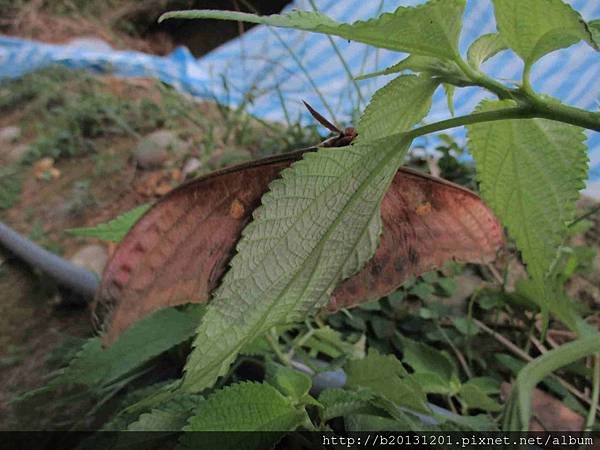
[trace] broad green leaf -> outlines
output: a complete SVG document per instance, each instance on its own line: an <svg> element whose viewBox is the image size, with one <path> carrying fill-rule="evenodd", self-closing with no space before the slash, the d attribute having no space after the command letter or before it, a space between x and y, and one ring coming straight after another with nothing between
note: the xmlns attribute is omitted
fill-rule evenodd
<svg viewBox="0 0 600 450"><path fill-rule="evenodd" d="M405 71L410 71L427 75L438 78L441 81L445 81L461 86L469 81L465 79L461 70L454 61L440 59L436 57L415 55L410 55L398 63L380 71L366 74L356 77L356 80L362 80L384 75L388 75Z"/></svg>
<svg viewBox="0 0 600 450"><path fill-rule="evenodd" d="M123 214L108 222L97 225L93 227L69 229L65 231L71 235L97 238L103 240L116 242L120 242L125 236L129 230L151 206L150 204L144 204L133 209Z"/></svg>
<svg viewBox="0 0 600 450"><path fill-rule="evenodd" d="M544 119L515 119L468 125L469 147L474 157L483 197L514 238L526 264L530 275L537 280L543 280L556 256L557 250L566 235L568 222L572 220L575 210L575 204L587 173L586 146L582 143L586 138L581 128ZM485 101L477 109L478 113L515 105L510 101Z"/></svg>
<svg viewBox="0 0 600 450"><path fill-rule="evenodd" d="M470 409L479 409L490 412L497 412L502 410L502 406L485 392L477 383L472 383L468 381L468 382L462 385L459 392L460 400Z"/></svg>
<svg viewBox="0 0 600 450"><path fill-rule="evenodd" d="M307 395L312 385L311 378L306 374L285 366L269 361L266 366L266 371L265 380L270 384L277 388L284 395L291 398L295 401L300 401L303 397Z"/></svg>
<svg viewBox="0 0 600 450"><path fill-rule="evenodd" d="M318 400L323 406L321 417L323 421L327 421L337 417L368 410L369 409L370 401L374 399L375 395L369 390L362 390L354 391L336 388L334 389L327 389L320 394Z"/></svg>
<svg viewBox="0 0 600 450"><path fill-rule="evenodd" d="M556 370L600 351L600 334L595 334L570 342L547 352L527 364L518 374L505 409L503 424L503 431L527 431L531 414L531 399L533 390L539 382Z"/></svg>
<svg viewBox="0 0 600 450"><path fill-rule="evenodd" d="M530 66L540 58L546 54L559 49L568 47L582 40L591 42L591 36L578 12L560 0L494 0L494 11L499 32L504 42L524 60L526 66Z"/></svg>
<svg viewBox="0 0 600 450"><path fill-rule="evenodd" d="M408 378L408 374L399 360L392 355L382 355L374 350L370 350L367 357L361 360L350 360L345 367L347 375L347 386L351 388L368 388L399 405L404 406L418 412L429 412L425 395L420 386Z"/></svg>
<svg viewBox="0 0 600 450"><path fill-rule="evenodd" d="M426 394L431 394L454 395L458 390L460 386L458 382L453 385L446 379L437 373L429 372L419 372L408 375L408 378L420 387Z"/></svg>
<svg viewBox="0 0 600 450"><path fill-rule="evenodd" d="M191 418L184 430L189 431L227 431L227 433L187 433L183 435L180 441L182 448L245 449L271 448L285 432L294 430L308 419L305 410L297 408L275 388L267 384L245 382L230 386L216 392L202 402L196 412ZM243 431L255 433L233 433Z"/></svg>
<svg viewBox="0 0 600 450"><path fill-rule="evenodd" d="M401 75L390 82L375 93L362 115L357 127L358 140L370 140L384 137L392 134L410 130L414 124L422 120L430 110L433 94L440 82L426 76L408 75Z"/></svg>
<svg viewBox="0 0 600 450"><path fill-rule="evenodd" d="M224 375L242 347L274 326L294 323L305 319L308 314L328 303L330 294L339 282L357 272L375 252L381 230L380 204L408 148L408 142L400 135L341 148L323 148L316 152L306 153L303 159L281 173L281 178L271 183L269 192L262 197L262 204L253 214L254 219L244 230L231 265L214 297L198 330L193 349L186 366L183 387L191 391L203 389L212 385L218 377Z"/></svg>
<svg viewBox="0 0 600 450"><path fill-rule="evenodd" d="M475 324L470 318L463 316L459 316L461 317L456 317L452 318L452 322L454 327L461 333L466 336L476 336L479 332L479 328Z"/></svg>
<svg viewBox="0 0 600 450"><path fill-rule="evenodd" d="M64 373L60 375L56 382L61 383L83 384L92 387L100 387L111 383L152 358L193 336L196 327L204 312L204 307L199 305L189 305L183 312L172 308L159 310L147 317L137 322L124 332L114 344L107 349L103 349L99 338L93 338L89 340L71 362Z"/></svg>
<svg viewBox="0 0 600 450"><path fill-rule="evenodd" d="M466 384L474 385L478 387L481 391L487 394L500 394L500 382L494 378L488 377L475 377L468 380Z"/></svg>
<svg viewBox="0 0 600 450"><path fill-rule="evenodd" d="M425 4L414 7L399 7L392 13L385 13L377 18L366 21L359 21L349 24L337 22L317 12L295 11L281 15L259 16L252 14L231 11L205 10L173 11L162 15L159 21L171 18L184 19L216 19L241 21L296 29L333 35L381 48L414 54L434 56L451 60L456 53L465 5L465 0L431 0Z"/></svg>
<svg viewBox="0 0 600 450"><path fill-rule="evenodd" d="M419 379L419 374L431 374L437 376L447 387L450 393L458 389L460 385L457 374L456 368L447 355L423 343L414 341L405 337L401 337L403 356L403 362L411 366L415 373L415 379ZM428 381L432 383L436 380L430 376Z"/></svg>
<svg viewBox="0 0 600 450"><path fill-rule="evenodd" d="M480 65L501 51L508 49L502 37L499 33L492 33L483 35L477 38L470 46L467 53L467 60L470 66L475 69L479 69Z"/></svg>
<svg viewBox="0 0 600 450"><path fill-rule="evenodd" d="M159 408L157 408L148 413L143 414L134 422L127 427L127 431L146 431L150 432L163 431L172 431L177 432L182 430L187 423L189 418L198 407L201 406L204 399L198 395L180 395L175 394L172 399L164 404Z"/></svg>

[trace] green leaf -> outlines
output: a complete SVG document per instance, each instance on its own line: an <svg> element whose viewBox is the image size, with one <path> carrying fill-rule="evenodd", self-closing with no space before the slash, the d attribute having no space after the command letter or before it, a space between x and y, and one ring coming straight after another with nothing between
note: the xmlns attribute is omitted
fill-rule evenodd
<svg viewBox="0 0 600 450"><path fill-rule="evenodd" d="M321 353L335 359L346 355L349 357L360 357L364 356L364 350L351 343L344 340L341 333L328 326L317 329L303 345L303 347L310 348L310 357L316 357L318 353Z"/></svg>
<svg viewBox="0 0 600 450"><path fill-rule="evenodd" d="M308 314L327 304L330 294L339 282L357 272L375 252L381 230L380 204L408 147L408 142L401 137L396 136L340 148L323 148L315 152L306 153L303 159L281 173L281 178L270 184L270 192L262 196L262 205L254 211L253 220L244 230L230 268L208 307L206 315L197 332L193 350L186 365L183 388L194 391L211 386L217 378L225 373L242 347L274 326L294 323L305 319Z"/></svg>
<svg viewBox="0 0 600 450"><path fill-rule="evenodd" d="M320 394L318 400L323 406L321 417L324 422L332 419L350 414L368 410L370 403L376 396L369 390L363 390L353 391L336 388L334 389L326 389Z"/></svg>
<svg viewBox="0 0 600 450"><path fill-rule="evenodd" d="M443 87L446 95L447 100L447 104L449 111L453 117L455 115L454 106L454 100L455 86L451 84L445 83L443 83Z"/></svg>
<svg viewBox="0 0 600 450"><path fill-rule="evenodd" d="M479 329L471 319L462 315L461 317L456 317L452 318L453 325L460 333L466 336L474 336L479 333Z"/></svg>
<svg viewBox="0 0 600 450"><path fill-rule="evenodd" d="M270 448L287 432L294 430L308 419L304 409L295 408L290 400L285 397L275 388L267 384L244 382L227 387L214 393L203 402L189 421L185 431L224 431L228 433L187 433L179 440L183 448L245 449ZM241 431L253 432L255 433L234 433Z"/></svg>
<svg viewBox="0 0 600 450"><path fill-rule="evenodd" d="M216 19L241 21L309 31L338 36L347 39L372 45L376 47L415 54L434 56L446 59L452 59L456 53L465 5L465 0L432 0L422 5L414 7L400 7L392 13L385 13L377 18L366 21L359 21L349 24L337 22L317 12L295 11L282 15L259 16L252 14L231 11L205 10L174 11L161 15L159 21L171 18L184 19Z"/></svg>
<svg viewBox="0 0 600 450"><path fill-rule="evenodd" d="M410 71L434 77L442 81L446 81L460 86L466 84L468 81L464 76L462 71L454 61L448 60L443 60L436 57L415 55L411 55L398 63L383 70L358 76L355 80L362 80L384 75L388 75L405 71Z"/></svg>
<svg viewBox="0 0 600 450"><path fill-rule="evenodd" d="M405 337L401 337L403 356L403 362L411 366L415 373L415 378L418 379L421 374L432 374L438 377L446 385L450 392L455 391L460 385L457 374L456 368L447 355L423 343L414 341ZM433 382L433 378L430 377L428 381Z"/></svg>
<svg viewBox="0 0 600 450"><path fill-rule="evenodd" d="M480 65L503 50L508 49L502 37L499 33L492 33L483 35L477 38L470 46L467 53L467 60L469 65L475 69L479 69Z"/></svg>
<svg viewBox="0 0 600 450"><path fill-rule="evenodd" d="M469 381L462 385L459 392L460 400L470 409L479 409L490 412L497 412L502 410L502 406L485 392L478 383L473 383Z"/></svg>
<svg viewBox="0 0 600 450"><path fill-rule="evenodd" d="M588 29L591 35L591 43L593 48L600 51L600 19L595 19L587 22Z"/></svg>
<svg viewBox="0 0 600 450"><path fill-rule="evenodd" d="M66 233L77 236L92 237L107 241L120 242L125 236L129 230L144 214L150 207L150 204L144 204L129 211L106 223L99 224L94 227L67 229Z"/></svg>
<svg viewBox="0 0 600 450"><path fill-rule="evenodd" d="M127 427L127 431L147 431L151 432L164 431L170 431L177 432L182 430L187 423L194 410L200 406L204 399L198 395L176 395L159 408L152 410L151 412L142 414L138 419Z"/></svg>
<svg viewBox="0 0 600 450"><path fill-rule="evenodd" d="M71 362L65 371L55 382L64 383L81 384L97 388L108 385L154 357L191 337L204 311L204 307L199 305L190 305L183 312L173 308L159 310L147 317L137 322L124 332L114 344L107 349L103 349L99 338L93 338L89 340Z"/></svg>
<svg viewBox="0 0 600 450"><path fill-rule="evenodd" d="M587 163L586 146L582 143L586 139L582 129L574 126L544 119L515 119L468 125L469 147L474 157L483 198L507 228L521 252L529 273L535 279L542 280L548 271L567 232L567 224L574 218L575 204L587 173ZM483 101L477 109L478 113L514 105L511 101Z"/></svg>
<svg viewBox="0 0 600 450"><path fill-rule="evenodd" d="M392 355L382 355L371 348L366 359L349 361L345 367L347 378L347 386L353 388L368 388L399 405L404 406L418 412L430 413L425 394L419 385L409 378L407 373L400 361Z"/></svg>
<svg viewBox="0 0 600 450"><path fill-rule="evenodd" d="M433 94L440 82L425 76L409 75L401 75L390 82L375 93L362 115L357 127L358 139L363 140L370 140L384 137L392 134L410 130L412 126L422 120L430 110Z"/></svg>
<svg viewBox="0 0 600 450"><path fill-rule="evenodd" d="M503 431L527 431L531 414L531 404L532 392L536 385L548 375L560 368L600 351L600 334L597 333L562 345L538 357L526 365L518 374L505 409L503 424Z"/></svg>
<svg viewBox="0 0 600 450"><path fill-rule="evenodd" d="M591 36L578 12L560 0L493 0L496 20L499 32L504 42L520 56L527 66L531 66L537 60L546 54L559 49L568 47L582 40L591 43Z"/></svg>
<svg viewBox="0 0 600 450"><path fill-rule="evenodd" d="M291 368L269 361L266 366L266 371L265 380L270 384L277 388L281 393L297 402L307 395L312 385L312 379L307 375Z"/></svg>

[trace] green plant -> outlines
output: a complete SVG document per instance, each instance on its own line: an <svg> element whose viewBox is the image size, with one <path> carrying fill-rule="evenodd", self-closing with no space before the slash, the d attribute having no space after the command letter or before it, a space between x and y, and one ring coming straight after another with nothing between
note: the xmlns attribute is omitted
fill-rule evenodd
<svg viewBox="0 0 600 450"><path fill-rule="evenodd" d="M271 186L238 245L238 251L196 330L186 328L193 343L181 378L171 377L131 396L105 428L172 431L189 430L412 430L468 430L527 429L532 389L539 381L571 408L588 415L588 424L593 424L597 413L597 399L587 397L581 390L591 378L595 394L600 384L598 357L592 370L575 361L598 352L598 333L582 319L580 308L566 296L562 284L576 272L585 269L584 256L571 257L565 243L575 216L575 203L587 172L583 128L600 131L600 114L573 108L533 91L528 80L531 66L546 53L583 40L597 49L597 20L586 24L575 11L558 0L533 0L526 5L535 13L521 15L522 1L494 0L499 32L481 37L472 44L464 60L457 50L464 0L433 0L419 7L403 8L364 23L340 24L314 11L264 17L224 11L193 11L170 13L163 17L234 19L302 29L335 35L411 55L383 73L402 73L374 95L358 123L359 137L352 147L319 149L288 169ZM502 277L493 269L452 266L408 282L399 291L379 301L325 317L310 315L324 305L335 285L361 268L373 256L381 229L379 212L380 202L414 137L466 125L481 193L513 236L529 275L512 292L506 289L508 270ZM483 102L472 114L416 127L428 112L433 92L443 84L450 98L454 88L476 86L495 94L499 100ZM526 62L521 84L507 85L482 73L480 63L509 47ZM472 170L457 159L461 149L445 137L439 169L460 182L473 185ZM532 343L544 340L549 322L562 322L579 340L551 352L531 350ZM349 379L343 388L328 388L317 397L309 395L312 380L304 375L343 367ZM119 240L139 215L138 210L106 226L85 230L78 234ZM517 373L517 382L507 408L499 402L500 382ZM450 302L456 290L477 273L478 280L460 300L469 299L465 309ZM505 317L506 338L488 327L482 319ZM144 342L163 334L163 328L146 327ZM137 360L119 374L125 375L144 364ZM98 354L88 368L104 365L105 357ZM267 373L263 378L247 368L259 366ZM193 437L184 436L180 444L193 447ZM239 125L239 113L230 111L232 123ZM223 448L240 446L240 442L220 442ZM115 344L126 347L130 336L124 336ZM281 436L273 434L273 441L255 443L264 448ZM430 404L442 405L448 410L442 414ZM250 414L250 404L255 404L260 414ZM511 28L518 17L521 28ZM540 314L546 320L538 327Z"/></svg>
<svg viewBox="0 0 600 450"><path fill-rule="evenodd" d="M322 304L335 284L358 270L372 255L380 228L378 205L393 175L414 137L466 125L482 194L515 239L530 276L530 288L547 321L549 310L556 310L561 288L554 270L557 251L567 234L567 224L574 219L575 203L587 172L584 128L600 131L600 113L577 109L533 91L528 78L532 65L547 53L583 41L598 49L593 23L585 23L576 11L558 0L536 0L527 4L528 14L524 15L521 2L502 0L494 1L498 32L480 37L471 45L465 61L457 48L464 0L435 0L414 8L402 8L366 22L342 25L316 12L296 11L288 14L265 17L242 13L215 11L187 11L167 13L161 18L207 18L245 21L319 32L411 54L383 73L415 72L398 76L375 94L358 122L358 142L342 151L323 149L290 168L265 197L257 219L246 228L231 267L199 327L195 346L187 365L181 388L196 392L212 385L227 369L243 343L267 331L272 326L297 321ZM497 95L498 101L483 101L472 114L413 128L426 115L434 92L440 84L457 87L476 86ZM522 82L512 87L491 78L479 69L482 62L507 48L515 52L525 63ZM305 194L292 223L288 220L290 211L282 211L277 200L296 192ZM281 253L291 252L285 266L280 266ZM322 217L318 227L311 220L302 225L307 217ZM237 317L238 327L232 332L230 319ZM568 322L578 333L585 332L572 321ZM247 308L242 299L257 299ZM292 242L303 242L300 248L290 248ZM269 223L269 238L263 233ZM326 173L325 179L313 173Z"/></svg>

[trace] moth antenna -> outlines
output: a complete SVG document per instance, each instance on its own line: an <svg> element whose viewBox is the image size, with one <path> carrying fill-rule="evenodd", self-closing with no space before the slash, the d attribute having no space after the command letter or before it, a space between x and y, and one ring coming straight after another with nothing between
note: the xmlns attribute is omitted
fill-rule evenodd
<svg viewBox="0 0 600 450"><path fill-rule="evenodd" d="M313 108L305 101L303 100L304 104L312 116L322 125L331 131L342 135L342 131L334 125L319 113Z"/></svg>

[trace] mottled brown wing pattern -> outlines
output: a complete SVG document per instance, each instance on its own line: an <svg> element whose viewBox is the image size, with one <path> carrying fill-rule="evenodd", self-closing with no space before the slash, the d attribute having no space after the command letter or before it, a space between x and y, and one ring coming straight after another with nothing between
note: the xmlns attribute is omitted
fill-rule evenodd
<svg viewBox="0 0 600 450"><path fill-rule="evenodd" d="M181 304L206 302L228 266L243 228L250 219L268 185L283 169L301 157L301 151L233 167L190 182L169 193L147 212L128 234L113 256L105 271L97 297L97 305L107 307L109 314L105 322L104 344L110 344L131 324L158 309ZM475 194L454 184L406 169L399 169L382 203L383 230L380 244L374 257L359 273L342 283L333 293L329 309L336 310L376 299L393 291L409 277L438 267L448 260L482 263L493 260L503 238L501 226L490 211Z"/></svg>
<svg viewBox="0 0 600 450"><path fill-rule="evenodd" d="M333 293L328 309L333 311L377 299L394 291L408 278L439 267L451 260L464 262L483 263L492 261L503 241L502 229L496 218L476 194L457 185L407 169L399 169L383 200L381 209L383 225L381 240L374 257L361 271L338 286Z"/></svg>
<svg viewBox="0 0 600 450"><path fill-rule="evenodd" d="M301 157L301 153L297 152L266 159L252 164L243 164L193 180L175 189L160 200L139 220L122 241L105 269L95 303L95 310L103 312L104 344L110 344L131 324L158 309L188 303L202 303L207 301L211 292L226 269L242 230L250 219L269 183L276 178L282 169Z"/></svg>

